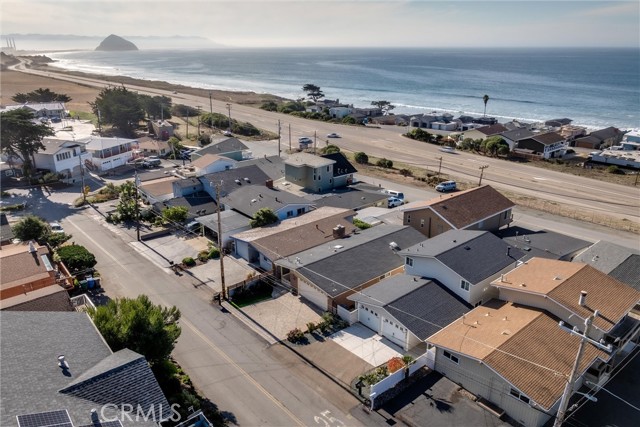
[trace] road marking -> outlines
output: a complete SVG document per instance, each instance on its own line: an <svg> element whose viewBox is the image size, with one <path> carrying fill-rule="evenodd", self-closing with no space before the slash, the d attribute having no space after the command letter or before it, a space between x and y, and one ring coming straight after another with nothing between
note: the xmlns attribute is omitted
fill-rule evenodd
<svg viewBox="0 0 640 427"><path fill-rule="evenodd" d="M306 425L260 384L253 378L230 357L218 347L207 337L201 332L189 321L183 318L181 318L180 322L189 328L197 335L210 347L220 355L224 359L233 366L249 381L260 391L293 420L298 426L304 426Z"/></svg>

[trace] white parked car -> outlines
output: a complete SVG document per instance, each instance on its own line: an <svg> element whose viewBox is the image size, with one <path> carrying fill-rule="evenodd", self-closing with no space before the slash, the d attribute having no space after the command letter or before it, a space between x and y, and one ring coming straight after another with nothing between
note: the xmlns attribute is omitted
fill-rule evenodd
<svg viewBox="0 0 640 427"><path fill-rule="evenodd" d="M452 191L456 190L457 186L455 181L446 181L439 184L435 187L436 190L440 192L445 192Z"/></svg>
<svg viewBox="0 0 640 427"><path fill-rule="evenodd" d="M51 229L52 233L64 233L64 230L62 226L57 222L53 222L49 224L49 225Z"/></svg>
<svg viewBox="0 0 640 427"><path fill-rule="evenodd" d="M399 199L395 197L389 197L387 202L388 208L394 208L400 206L404 203L403 200Z"/></svg>
<svg viewBox="0 0 640 427"><path fill-rule="evenodd" d="M313 143L312 139L308 137L299 137L298 140L299 143L305 144L309 144Z"/></svg>
<svg viewBox="0 0 640 427"><path fill-rule="evenodd" d="M327 133L327 138L341 138L341 136L339 134L335 133L329 133L328 135Z"/></svg>

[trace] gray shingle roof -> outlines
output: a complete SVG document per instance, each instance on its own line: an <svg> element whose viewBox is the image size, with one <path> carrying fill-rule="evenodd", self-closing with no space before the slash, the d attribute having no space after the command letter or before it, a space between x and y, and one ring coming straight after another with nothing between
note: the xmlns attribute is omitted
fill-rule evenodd
<svg viewBox="0 0 640 427"><path fill-rule="evenodd" d="M256 166L272 179L275 181L284 177L285 175L285 167L283 159L278 156L273 156L267 157L263 157L247 160L240 161L235 166L237 169L252 165Z"/></svg>
<svg viewBox="0 0 640 427"><path fill-rule="evenodd" d="M203 156L207 154L222 155L228 153L240 151L249 149L248 147L238 139L231 137L218 142L212 143L196 151L191 155L196 154L195 158L196 157Z"/></svg>
<svg viewBox="0 0 640 427"><path fill-rule="evenodd" d="M405 260L397 254L397 250L393 250L390 245L393 241L399 249L409 247L423 240L424 236L416 230L410 227L403 227L399 229L393 226L385 226L389 230L395 230L390 233L384 234L354 247L342 249L323 259L298 267L298 272L308 279L331 297L335 297L370 280L381 276L403 265ZM370 230L383 229L382 225L358 233L364 235ZM333 242L337 244L347 239Z"/></svg>
<svg viewBox="0 0 640 427"><path fill-rule="evenodd" d="M249 227L250 219L240 213L230 210L225 210L220 213L221 221L220 229L223 234L227 232L242 228ZM217 213L203 216L196 219L198 223L202 224L217 233L218 228Z"/></svg>
<svg viewBox="0 0 640 427"><path fill-rule="evenodd" d="M588 264L604 273L608 274L625 261L631 254L640 254L640 251L629 248L602 240L595 243L575 257L572 261Z"/></svg>
<svg viewBox="0 0 640 427"><path fill-rule="evenodd" d="M542 230L534 231L515 226L500 230L494 233L499 237L512 246L523 250L526 254L526 258L530 258L536 256L551 259L564 259L591 245L591 242L548 230Z"/></svg>
<svg viewBox="0 0 640 427"><path fill-rule="evenodd" d="M199 178L206 185L211 182L215 184L221 183L220 188L220 195L223 197L241 188L248 186L262 186L266 189L265 182L270 179L268 175L263 172L258 166L252 165L244 167L226 170L205 175ZM239 183L235 181L238 179Z"/></svg>
<svg viewBox="0 0 640 427"><path fill-rule="evenodd" d="M188 208L188 218L191 219L202 215L211 214L217 211L217 205L214 200L208 193L203 191L183 197L178 197L155 203L153 206L156 211L161 212L166 208L171 207L182 206Z"/></svg>
<svg viewBox="0 0 640 427"><path fill-rule="evenodd" d="M524 253L518 249L512 247L491 233L486 231L451 230L420 243L402 252L402 256L421 257L433 257L472 284L478 283L497 273L511 264L524 257Z"/></svg>
<svg viewBox="0 0 640 427"><path fill-rule="evenodd" d="M244 185L222 198L222 202L237 211L249 217L253 217L256 212L262 208L270 208L276 213L282 209L289 205L312 205L310 201L285 191L273 190L261 185Z"/></svg>
<svg viewBox="0 0 640 427"><path fill-rule="evenodd" d="M60 392L74 382L87 377L89 372L107 371L107 367L116 365L127 353L113 355L86 313L76 312L0 312L0 330L2 335L0 374L2 381L0 385L0 425L16 426L16 415L67 409L74 425L91 424L90 410L97 407L96 402ZM157 384L153 385L151 381L153 376L143 357L144 366L136 364L121 371L120 380L100 392L90 396L104 398L125 392L136 401L155 399L154 403L169 407ZM65 370L58 367L58 355L64 355L69 367ZM139 382L140 374L145 370L149 373L144 382ZM105 384L98 381L94 387L99 387Z"/></svg>
<svg viewBox="0 0 640 427"><path fill-rule="evenodd" d="M372 305L383 307L389 304L407 294L425 285L430 280L415 276L403 274L398 274L387 278L374 285L348 297L349 300L366 303Z"/></svg>
<svg viewBox="0 0 640 427"><path fill-rule="evenodd" d="M638 290L640 290L640 255L636 254L632 254L628 258L612 271L608 274L624 283L625 283Z"/></svg>
<svg viewBox="0 0 640 427"><path fill-rule="evenodd" d="M388 304L384 308L408 329L421 340L425 340L463 315L470 311L473 307L454 294L443 285L434 281L428 281L426 284Z"/></svg>
<svg viewBox="0 0 640 427"><path fill-rule="evenodd" d="M14 238L14 234L9 223L8 222L7 217L5 213L0 213L0 241L4 242L5 241L9 241L13 239Z"/></svg>
<svg viewBox="0 0 640 427"><path fill-rule="evenodd" d="M337 207L357 210L385 201L389 196L384 194L358 190L354 189L350 189L350 191L336 193L321 197L314 200L314 204L318 207L325 206ZM385 203L384 207L387 207Z"/></svg>

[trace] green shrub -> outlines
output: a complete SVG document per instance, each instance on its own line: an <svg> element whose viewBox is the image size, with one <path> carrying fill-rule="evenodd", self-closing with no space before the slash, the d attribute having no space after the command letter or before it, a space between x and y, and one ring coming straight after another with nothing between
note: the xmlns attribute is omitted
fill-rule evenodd
<svg viewBox="0 0 640 427"><path fill-rule="evenodd" d="M69 240L72 236L65 233L51 233L46 239L47 243L54 249L58 247L63 243Z"/></svg>
<svg viewBox="0 0 640 427"><path fill-rule="evenodd" d="M362 230L367 229L371 227L371 224L365 222L357 218L354 218L353 221L353 225L355 225L357 227Z"/></svg>
<svg viewBox="0 0 640 427"><path fill-rule="evenodd" d="M220 257L220 251L216 248L214 247L210 249L208 253L208 258L211 259L216 259Z"/></svg>
<svg viewBox="0 0 640 427"><path fill-rule="evenodd" d="M287 339L289 342L296 343L301 342L304 338L304 333L298 328L294 328L294 329L288 332L287 335Z"/></svg>
<svg viewBox="0 0 640 427"><path fill-rule="evenodd" d="M89 269L96 265L97 262L94 255L81 245L69 245L60 247L55 251L60 259L67 267L73 273Z"/></svg>
<svg viewBox="0 0 640 427"><path fill-rule="evenodd" d="M197 257L199 261L203 262L203 263L207 261L209 258L209 252L205 250L199 252Z"/></svg>
<svg viewBox="0 0 640 427"><path fill-rule="evenodd" d="M312 322L308 322L306 326L309 333L313 333L318 327L319 326Z"/></svg>
<svg viewBox="0 0 640 427"><path fill-rule="evenodd" d="M377 161L376 165L383 168L391 168L393 167L393 163L392 161L385 158L382 158Z"/></svg>
<svg viewBox="0 0 640 427"><path fill-rule="evenodd" d="M362 164L368 164L369 160L368 155L363 152L356 152L354 155L354 159L357 163Z"/></svg>
<svg viewBox="0 0 640 427"><path fill-rule="evenodd" d="M186 266L191 267L189 266L193 266L197 263L196 262L192 257L185 257L182 261L182 263Z"/></svg>
<svg viewBox="0 0 640 427"><path fill-rule="evenodd" d="M615 165L611 165L607 168L607 172L611 174L620 174L624 175L625 174L623 170L617 166Z"/></svg>

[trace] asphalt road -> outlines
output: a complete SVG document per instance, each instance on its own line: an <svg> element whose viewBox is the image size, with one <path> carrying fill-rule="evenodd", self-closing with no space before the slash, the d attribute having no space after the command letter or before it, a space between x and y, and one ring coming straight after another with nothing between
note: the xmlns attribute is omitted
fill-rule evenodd
<svg viewBox="0 0 640 427"><path fill-rule="evenodd" d="M484 169L483 181L497 188L572 206L585 211L611 215L640 223L640 187L623 186L535 167L467 153L452 154L439 151L437 146L414 141L400 135L408 128L395 126L371 127L348 126L304 119L236 104L231 104L231 115L233 119L250 122L259 128L278 133L278 120L281 120L282 150L294 146L299 136L316 137L318 146L324 145L327 133L337 132L343 137L330 140L333 144L350 151L362 151L373 157L384 157L395 161L433 169L438 168L442 157L442 171L457 179L475 181L479 178L481 166L489 166ZM213 111L226 115L228 111L226 102L200 97L130 85L129 89L148 94L170 96L174 102L192 106L208 106L211 101ZM109 83L103 80L66 75L59 73L25 69L22 63L15 70L106 88Z"/></svg>
<svg viewBox="0 0 640 427"><path fill-rule="evenodd" d="M173 353L176 359L190 376L196 386L237 424L248 426L261 426L326 425L319 419L329 422L328 417L338 419L327 425L364 425L348 414L358 403L356 399L307 365L295 367L306 371L306 382L291 373L290 364L303 364L295 356L282 351L279 358L274 358L263 340L234 317L210 302L211 295L207 291L199 289L158 267L125 242L133 237L121 232L114 234L107 224L96 222L90 209L67 216L63 223L66 232L72 234L75 242L84 246L96 256L107 295L112 298L148 295L153 302L167 306L175 304L181 311L182 334Z"/></svg>

